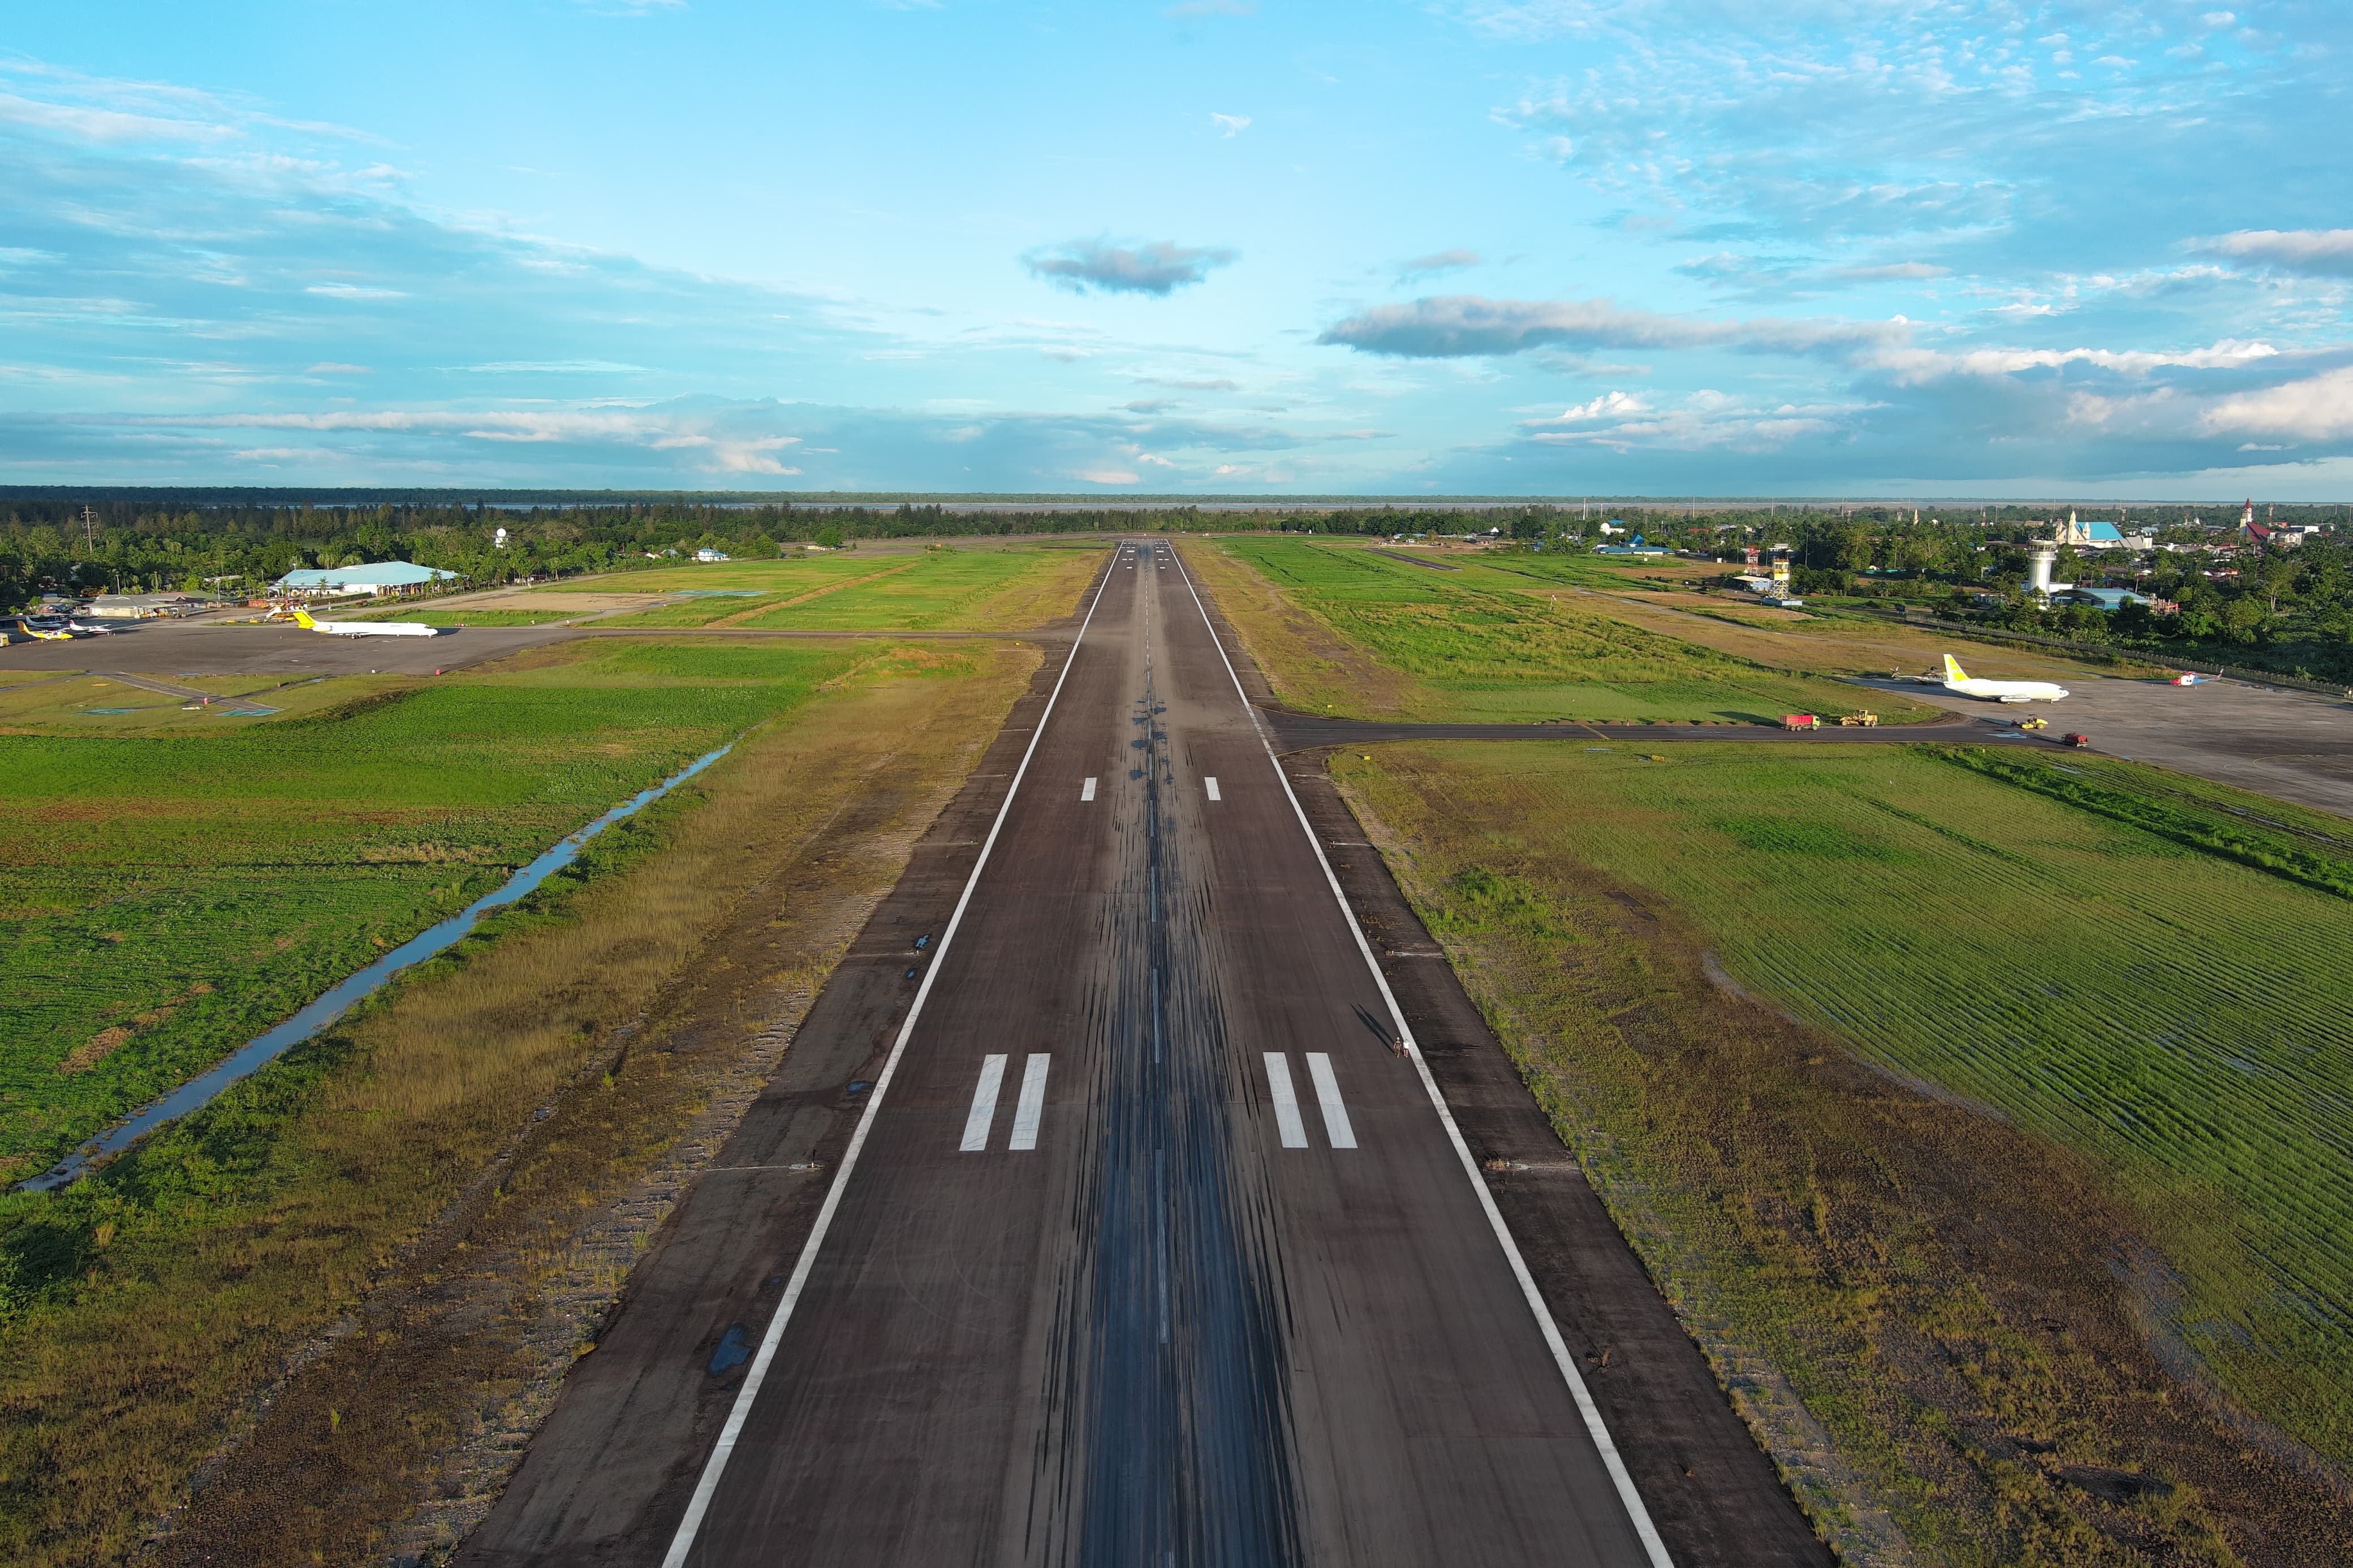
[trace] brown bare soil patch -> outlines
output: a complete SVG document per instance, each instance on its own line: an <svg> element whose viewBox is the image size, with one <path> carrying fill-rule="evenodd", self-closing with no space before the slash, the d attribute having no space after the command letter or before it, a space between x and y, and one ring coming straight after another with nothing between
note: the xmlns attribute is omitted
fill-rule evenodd
<svg viewBox="0 0 2353 1568"><path fill-rule="evenodd" d="M89 1070L132 1037L135 1031L127 1026L114 1026L101 1031L69 1054L56 1068L61 1074L70 1075Z"/></svg>

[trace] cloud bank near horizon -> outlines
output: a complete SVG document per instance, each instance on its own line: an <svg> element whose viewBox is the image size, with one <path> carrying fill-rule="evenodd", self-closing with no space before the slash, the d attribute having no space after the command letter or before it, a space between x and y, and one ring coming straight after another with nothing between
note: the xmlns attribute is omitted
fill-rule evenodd
<svg viewBox="0 0 2353 1568"><path fill-rule="evenodd" d="M1866 12L1804 0L1769 16L1664 16L1654 7L1472 5L1357 21L1358 43L1424 85L1412 101L1224 63L1166 105L1076 69L1138 27L1005 66L1042 140L991 120L967 85L981 38L952 12L759 19L641 7L628 46L748 60L797 27L827 26L845 60L890 33L899 118L860 134L903 135L940 173L894 151L882 183L859 169L848 120L878 85L852 67L792 120L806 148L766 195L709 166L710 137L733 136L752 169L765 125L641 127L647 157L524 167L522 125L459 138L421 102L349 126L303 98L309 77L192 58L186 82L79 74L25 55L0 62L0 478L23 482L681 484L812 489L1875 492L2065 486L2337 495L2353 474L2353 251L2327 148L2345 92L2318 60L2353 37L2334 14L2258 6L2230 28L2165 10L2127 27L2088 5L2046 32L1988 31L1922 0ZM1314 42L1314 17L1252 14L1271 60ZM616 50L614 23L583 8L575 50ZM556 104L557 147L597 124ZM670 203L680 225L602 221ZM508 142L517 166L458 174ZM723 264L695 226L745 240Z"/></svg>

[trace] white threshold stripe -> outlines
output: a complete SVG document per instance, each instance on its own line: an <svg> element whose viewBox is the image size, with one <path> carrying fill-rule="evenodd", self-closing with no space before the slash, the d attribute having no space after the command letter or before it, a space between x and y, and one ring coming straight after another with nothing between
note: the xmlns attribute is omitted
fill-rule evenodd
<svg viewBox="0 0 2353 1568"><path fill-rule="evenodd" d="M1098 783L1098 777L1090 776L1083 780L1081 798L1082 802L1092 802L1095 797Z"/></svg>
<svg viewBox="0 0 2353 1568"><path fill-rule="evenodd" d="M1460 1162L1550 1351L1653 1568L1672 1568L1672 1561L1580 1372L1514 1239L1401 1011L1266 732L1180 559L1180 570L1236 691L1323 872L1326 882Z"/></svg>
<svg viewBox="0 0 2353 1568"><path fill-rule="evenodd" d="M1287 1058L1282 1053L1263 1053L1282 1145L1286 1148L1305 1148L1309 1146Z"/></svg>
<svg viewBox="0 0 2353 1568"><path fill-rule="evenodd" d="M1070 652L939 943L933 963L926 967L908 1015L876 1079L839 1167L724 1425L663 1561L663 1568L682 1568L773 1360L783 1333L800 1298L892 1079L1007 819L1110 578L1105 571Z"/></svg>
<svg viewBox="0 0 2353 1568"><path fill-rule="evenodd" d="M1309 1052L1305 1058L1314 1083L1331 1146L1335 1149L1355 1149L1357 1145L1328 1054Z"/></svg>
<svg viewBox="0 0 2353 1568"><path fill-rule="evenodd" d="M1028 1057L1008 1147L1012 1151L1030 1151L1036 1149L1041 1120L1050 1058L1049 1054L1034 1053Z"/></svg>
<svg viewBox="0 0 2353 1568"><path fill-rule="evenodd" d="M1008 1059L1007 1055L992 1054L985 1057L960 1145L960 1152L983 1152L987 1148Z"/></svg>
<svg viewBox="0 0 2353 1568"><path fill-rule="evenodd" d="M1221 795L1219 782L1214 776L1205 776L1204 782L1208 799L1213 802L1221 801Z"/></svg>

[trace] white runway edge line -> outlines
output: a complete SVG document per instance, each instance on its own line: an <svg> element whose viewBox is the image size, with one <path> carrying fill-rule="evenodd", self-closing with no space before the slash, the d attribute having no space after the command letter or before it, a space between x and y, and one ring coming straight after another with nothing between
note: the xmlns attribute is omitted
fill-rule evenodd
<svg viewBox="0 0 2353 1568"><path fill-rule="evenodd" d="M1094 801L1098 782L1098 777L1090 776L1083 780L1081 799L1082 803Z"/></svg>
<svg viewBox="0 0 2353 1568"><path fill-rule="evenodd" d="M1672 1568L1672 1561L1547 1306L1542 1297L1410 1030L1282 764L1180 558L1180 570L1242 705L1293 808L1363 959L1519 1285L1653 1568Z"/></svg>
<svg viewBox="0 0 2353 1568"><path fill-rule="evenodd" d="M877 1078L835 1177L721 1434L663 1561L663 1568L682 1568L776 1353L778 1343L802 1293L894 1075L1009 813L1109 580L1108 563L1051 693L944 931L931 965L925 970L911 1009Z"/></svg>
<svg viewBox="0 0 2353 1568"><path fill-rule="evenodd" d="M1207 797L1210 802L1219 802L1222 798L1218 779L1212 776L1205 776L1204 781Z"/></svg>

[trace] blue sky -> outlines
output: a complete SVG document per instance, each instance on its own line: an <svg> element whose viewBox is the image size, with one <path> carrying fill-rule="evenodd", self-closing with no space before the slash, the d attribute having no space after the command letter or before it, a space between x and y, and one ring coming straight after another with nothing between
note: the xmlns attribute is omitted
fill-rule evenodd
<svg viewBox="0 0 2353 1568"><path fill-rule="evenodd" d="M1141 492L1829 494L2336 499L2353 493L2353 181L2346 172L2353 7L2325 3L1952 4L1916 0L1564 0L1050 5L992 0L778 5L712 0L283 0L14 9L0 71L0 482L537 485Z"/></svg>

